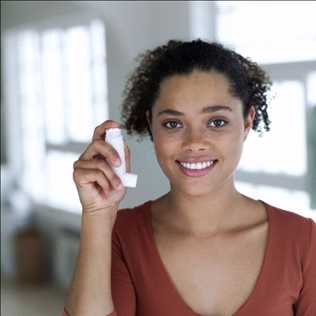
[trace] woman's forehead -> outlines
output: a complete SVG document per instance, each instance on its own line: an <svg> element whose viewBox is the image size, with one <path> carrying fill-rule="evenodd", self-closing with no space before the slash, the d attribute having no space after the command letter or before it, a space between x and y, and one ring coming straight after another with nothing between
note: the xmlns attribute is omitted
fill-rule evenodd
<svg viewBox="0 0 316 316"><path fill-rule="evenodd" d="M221 114L227 116L233 116L241 114L242 105L240 100L236 99L235 101L228 104L212 104L204 106L197 104L188 105L180 106L176 106L170 105L172 106L157 105L153 110L155 117L160 118L171 116L182 118L187 117L185 116L196 118L199 116L203 117L208 114Z"/></svg>
<svg viewBox="0 0 316 316"><path fill-rule="evenodd" d="M229 81L226 75L214 70L210 71L195 70L188 74L177 74L171 75L166 78L161 82L160 86L166 88L173 88L174 86L199 85L220 85L218 84L225 85L229 85Z"/></svg>
<svg viewBox="0 0 316 316"><path fill-rule="evenodd" d="M175 75L162 82L158 96L154 105L154 109L157 116L162 111L166 113L178 115L176 112L185 112L194 109L195 111L208 112L214 112L214 110L228 110L229 107L232 111L240 109L241 100L232 95L230 91L230 86L228 81L225 76L217 72L203 72L199 71L188 75ZM175 110L174 114L171 110Z"/></svg>
<svg viewBox="0 0 316 316"><path fill-rule="evenodd" d="M168 78L163 81L160 85L159 94L157 99L158 103L160 101L164 103L185 102L186 98L187 100L194 99L196 100L205 98L214 99L226 99L232 96L230 92L230 85L228 80L224 75L217 73L200 72L198 73L196 72L189 75L175 75Z"/></svg>

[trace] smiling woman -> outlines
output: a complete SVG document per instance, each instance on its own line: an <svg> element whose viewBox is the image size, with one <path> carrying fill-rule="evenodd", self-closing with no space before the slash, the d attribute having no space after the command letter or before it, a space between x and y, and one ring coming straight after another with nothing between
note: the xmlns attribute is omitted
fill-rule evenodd
<svg viewBox="0 0 316 316"><path fill-rule="evenodd" d="M184 42L171 40L166 44L143 54L140 64L127 82L122 114L123 126L129 134L150 135L160 167L170 182L170 191L158 198L129 209L120 209L113 227L111 261L109 266L109 254L104 255L105 248L109 252L109 239L106 245L98 244L103 257L96 261L95 266L99 265L99 274L107 272L106 282L91 282L99 279L97 270L92 267L89 276L77 272L77 279L90 285L91 299L88 292L77 290L74 282L69 308L75 311L79 305L89 315L94 307L112 312L110 316L175 316L248 316L252 315L309 316L316 314L314 295L316 291L316 225L314 221L289 211L280 209L260 200L255 200L238 192L235 186L235 172L241 157L243 146L251 129L261 132L263 127L268 132L270 122L267 112L267 96L271 83L266 73L255 63L217 43L210 43L199 40ZM101 291L105 297L96 303L95 295ZM103 225L102 221L96 221L95 229L89 226L92 232ZM94 258L98 252L96 248L92 254L86 254L86 258ZM100 265L106 256L106 270ZM100 241L107 238L100 233L104 238L95 238Z"/></svg>

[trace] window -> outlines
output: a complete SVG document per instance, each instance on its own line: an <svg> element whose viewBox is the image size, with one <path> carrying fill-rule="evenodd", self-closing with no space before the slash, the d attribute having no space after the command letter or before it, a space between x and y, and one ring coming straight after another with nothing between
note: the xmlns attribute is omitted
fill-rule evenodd
<svg viewBox="0 0 316 316"><path fill-rule="evenodd" d="M242 192L247 192L247 196L248 195L254 198L263 200L272 205L279 206L285 209L294 211L299 214L308 217L312 216L312 218L316 219L316 215L310 212L310 203L308 194L304 191L296 190L290 190L279 187L280 188L263 185L254 185L249 183L238 181L236 184L237 188ZM281 205L279 204L282 200Z"/></svg>
<svg viewBox="0 0 316 316"><path fill-rule="evenodd" d="M217 26L218 36L222 42L234 48L243 55L248 56L260 63L271 63L301 61L312 60L316 60L316 21L314 17L316 10L316 3L312 1L290 1L286 2L282 1L216 1L218 13L217 18Z"/></svg>
<svg viewBox="0 0 316 316"><path fill-rule="evenodd" d="M316 84L316 71L309 73L309 75L307 81L307 94L308 92L307 98L308 106L311 107L316 107L316 88L315 90Z"/></svg>
<svg viewBox="0 0 316 316"><path fill-rule="evenodd" d="M244 152L240 164L240 169L251 171L260 171L272 173L281 173L296 176L304 175L306 171L306 147L304 97L303 85L297 81L284 81L282 82L274 82L274 97L271 101L270 108L268 112L270 120L272 121L271 130L262 137L258 137L256 132L251 131L247 140L244 146ZM292 149L295 148L295 156ZM279 147L282 143L282 148Z"/></svg>
<svg viewBox="0 0 316 316"><path fill-rule="evenodd" d="M21 180L23 189L31 195L35 202L48 204L54 207L76 211L82 211L75 186L72 178L73 162L78 159L79 155L84 149L91 138L93 129L108 117L107 102L107 92L105 30L104 23L97 19L88 22L58 27L32 28L8 34L8 52L18 52L10 57L16 65L15 69L11 68L15 75L15 84L17 96L15 101L21 118L21 138L22 171Z"/></svg>
<svg viewBox="0 0 316 316"><path fill-rule="evenodd" d="M315 140L313 136L316 117L314 109L316 104L315 92L316 88L316 24L313 13L316 9L316 3L305 1L284 3L280 1L216 1L215 11L216 23L214 36L216 40L259 63L269 74L273 82L272 92L270 96L270 107L268 111L271 122L271 130L260 137L255 131L250 131L237 172L237 185L244 193L264 199L281 208L286 208L312 216L310 209L316 208L316 201L313 201L316 173L313 161L315 156Z"/></svg>

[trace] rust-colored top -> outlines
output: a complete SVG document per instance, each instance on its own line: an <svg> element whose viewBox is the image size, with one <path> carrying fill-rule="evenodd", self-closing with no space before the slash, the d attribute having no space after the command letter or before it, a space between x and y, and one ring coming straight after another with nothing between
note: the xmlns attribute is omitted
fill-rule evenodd
<svg viewBox="0 0 316 316"><path fill-rule="evenodd" d="M261 200L266 207L268 218L268 238L263 262L255 286L247 299L232 316L293 316L316 316L316 224L312 219L304 217L296 213L274 207ZM113 229L112 238L112 296L115 309L109 316L202 316L193 311L181 298L170 278L159 255L154 239L151 217L150 207L152 200L147 201L133 208L127 208L119 210ZM62 316L69 316L65 309Z"/></svg>

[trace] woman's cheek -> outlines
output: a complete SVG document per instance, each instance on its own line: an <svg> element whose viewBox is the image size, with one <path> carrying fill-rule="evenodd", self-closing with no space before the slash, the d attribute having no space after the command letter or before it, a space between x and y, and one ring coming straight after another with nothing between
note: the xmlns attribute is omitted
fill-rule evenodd
<svg viewBox="0 0 316 316"><path fill-rule="evenodd" d="M170 137L159 136L161 137L156 137L155 143L155 147L156 157L159 164L162 170L166 176L170 173L170 169L174 168L173 163L179 153L177 152L178 148L177 142L175 142L173 138L172 140Z"/></svg>
<svg viewBox="0 0 316 316"><path fill-rule="evenodd" d="M232 138L227 144L226 148L227 150L225 155L226 157L231 163L233 165L232 168L237 168L239 162L241 157L243 144L239 137L232 137Z"/></svg>
<svg viewBox="0 0 316 316"><path fill-rule="evenodd" d="M169 153L169 150L166 149L171 148L175 145L175 144L179 142L180 138L180 133L173 132L160 130L161 131L156 132L154 140L156 149L158 150L165 151L167 150L166 154L167 153Z"/></svg>
<svg viewBox="0 0 316 316"><path fill-rule="evenodd" d="M159 157L160 161L161 159L163 163L168 163L172 160L175 160L178 154L177 149L178 148L176 142L171 142L170 139L168 140L162 140L158 146L157 145L157 150Z"/></svg>

